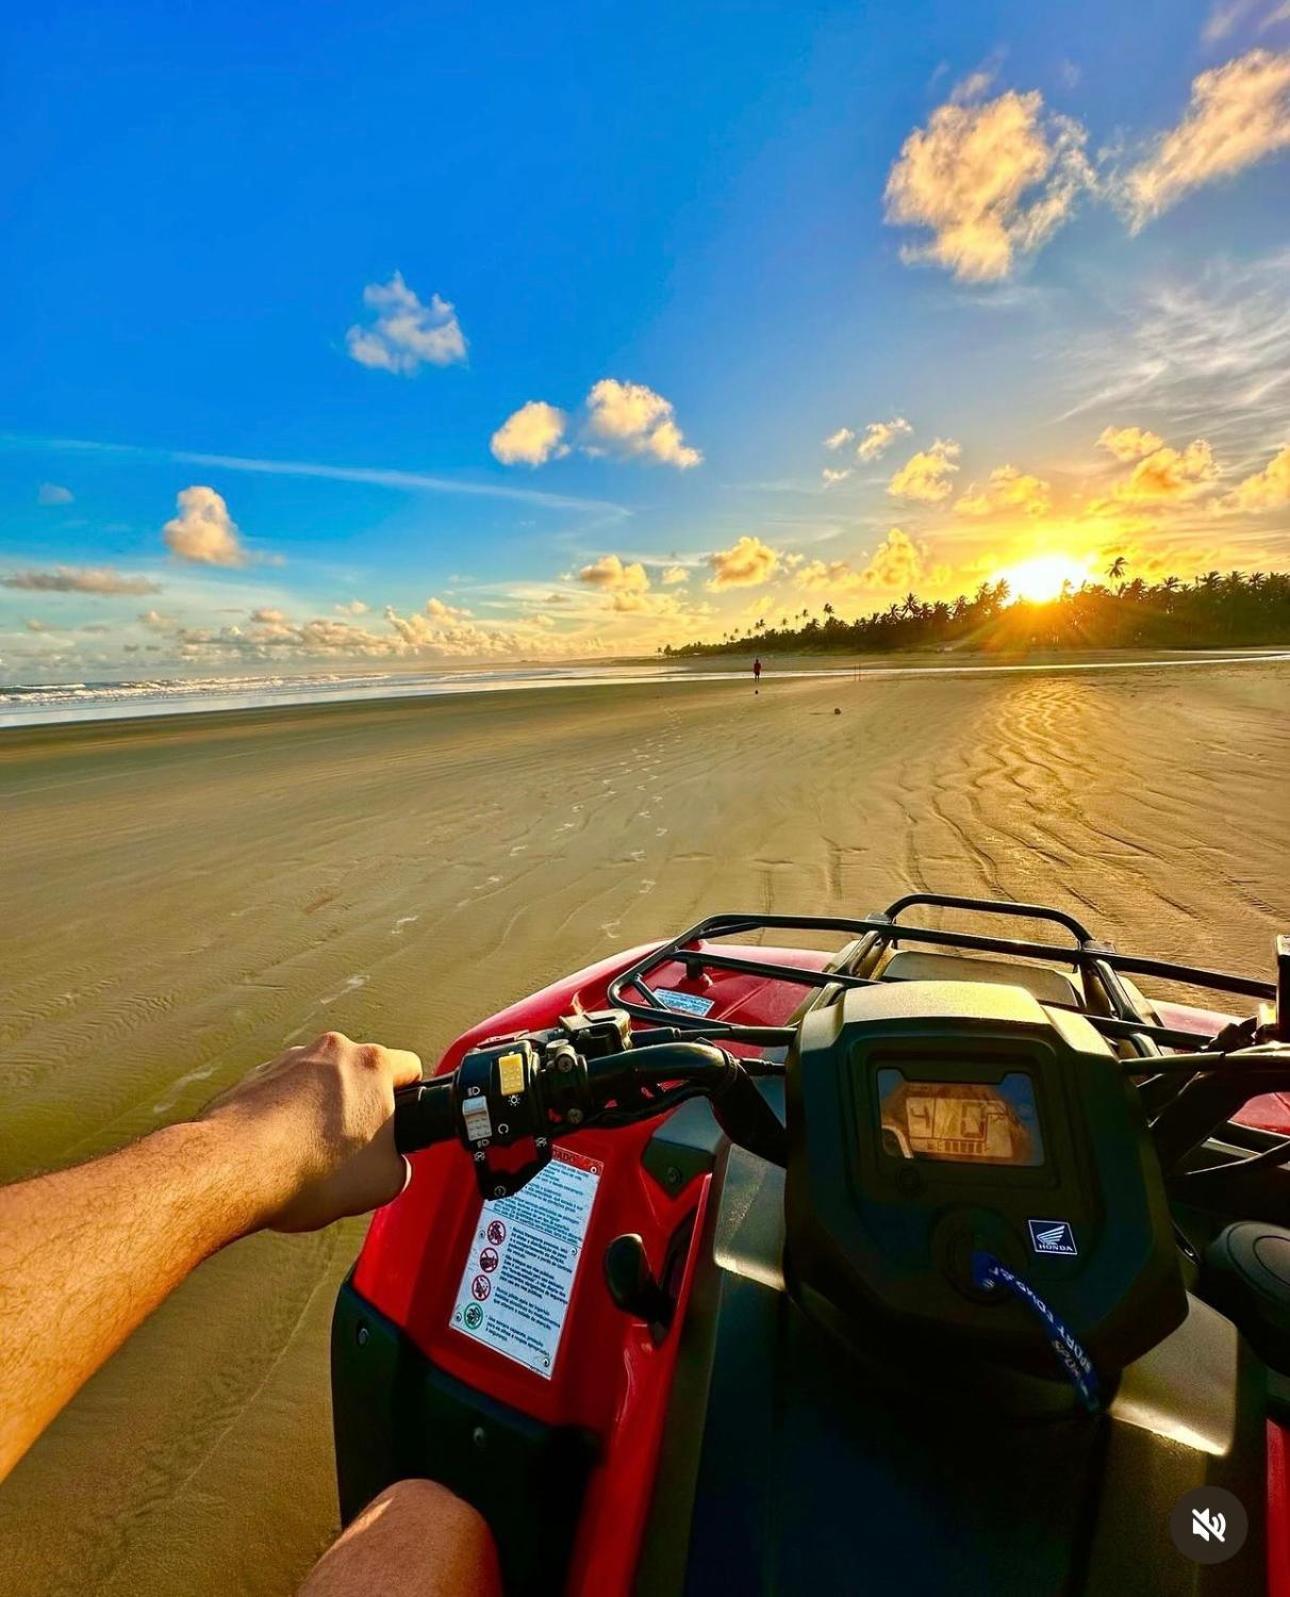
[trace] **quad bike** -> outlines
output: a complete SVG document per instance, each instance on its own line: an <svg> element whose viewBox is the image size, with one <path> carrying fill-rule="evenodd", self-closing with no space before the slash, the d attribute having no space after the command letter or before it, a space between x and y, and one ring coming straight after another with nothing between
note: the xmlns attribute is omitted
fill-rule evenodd
<svg viewBox="0 0 1290 1597"><path fill-rule="evenodd" d="M496 1535L507 1592L596 1594L895 1592L919 1594L1290 1594L1290 1228L1290 959L1290 939L1279 939L1274 982L1121 954L1055 909L917 893L866 919L726 914L576 973L482 1023L451 1045L434 1077L398 1094L395 1136L415 1171L405 1195L378 1213L336 1307L331 1351L341 1513L348 1522L387 1483L414 1474L441 1480L481 1510ZM1236 995L1247 1018L1144 996L1137 983ZM983 930L1000 914L1047 924L1054 941L1013 940ZM973 931L932 929L907 918L920 906L972 916ZM779 931L846 939L835 953L764 944Z"/></svg>

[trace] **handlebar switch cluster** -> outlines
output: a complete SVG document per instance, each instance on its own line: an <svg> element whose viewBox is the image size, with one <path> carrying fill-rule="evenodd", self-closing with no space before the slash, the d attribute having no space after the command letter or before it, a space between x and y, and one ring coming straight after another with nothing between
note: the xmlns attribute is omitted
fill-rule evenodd
<svg viewBox="0 0 1290 1597"><path fill-rule="evenodd" d="M582 1122L589 1106L585 1059L568 1043L556 1042L541 1049L528 1037L478 1047L463 1057L456 1074L455 1104L460 1139L472 1154L479 1189L485 1198L507 1197L527 1183L551 1159L551 1138ZM499 1158L496 1151L531 1142L531 1153L519 1161Z"/></svg>

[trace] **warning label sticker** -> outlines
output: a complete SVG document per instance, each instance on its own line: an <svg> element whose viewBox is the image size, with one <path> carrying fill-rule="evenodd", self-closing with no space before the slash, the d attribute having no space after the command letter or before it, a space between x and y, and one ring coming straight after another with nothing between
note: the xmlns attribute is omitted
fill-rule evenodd
<svg viewBox="0 0 1290 1597"><path fill-rule="evenodd" d="M452 1327L548 1379L552 1377L603 1164L559 1146L548 1165L514 1197L484 1202L452 1310Z"/></svg>
<svg viewBox="0 0 1290 1597"><path fill-rule="evenodd" d="M679 990L660 988L654 988L655 995L664 1006L674 1011L706 1018L714 1006L715 1000L704 996Z"/></svg>

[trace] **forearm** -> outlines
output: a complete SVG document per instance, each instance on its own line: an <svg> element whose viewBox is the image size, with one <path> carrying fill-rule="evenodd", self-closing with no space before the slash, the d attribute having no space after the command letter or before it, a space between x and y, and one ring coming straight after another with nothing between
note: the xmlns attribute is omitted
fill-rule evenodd
<svg viewBox="0 0 1290 1597"><path fill-rule="evenodd" d="M104 1159L0 1189L0 1480L4 1477L61 1407L199 1262L264 1220L266 1199L253 1159L235 1135L236 1127L212 1120L168 1127Z"/></svg>

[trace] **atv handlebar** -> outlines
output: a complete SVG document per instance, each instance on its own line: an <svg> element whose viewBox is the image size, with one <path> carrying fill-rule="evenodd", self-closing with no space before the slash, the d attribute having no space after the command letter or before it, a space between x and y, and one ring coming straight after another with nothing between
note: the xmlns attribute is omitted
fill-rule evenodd
<svg viewBox="0 0 1290 1597"><path fill-rule="evenodd" d="M719 1125L734 1142L781 1166L787 1163L786 1131L741 1061L713 1043L694 1041L660 1042L634 1048L626 1015L612 1013L581 1024L484 1044L466 1054L455 1071L396 1090L394 1129L396 1149L404 1154L456 1139L472 1154L481 1192L488 1197L506 1196L522 1187L550 1159L553 1139L592 1127L609 1128L648 1119L693 1096L708 1097ZM496 1150L514 1148L518 1155L500 1156Z"/></svg>

